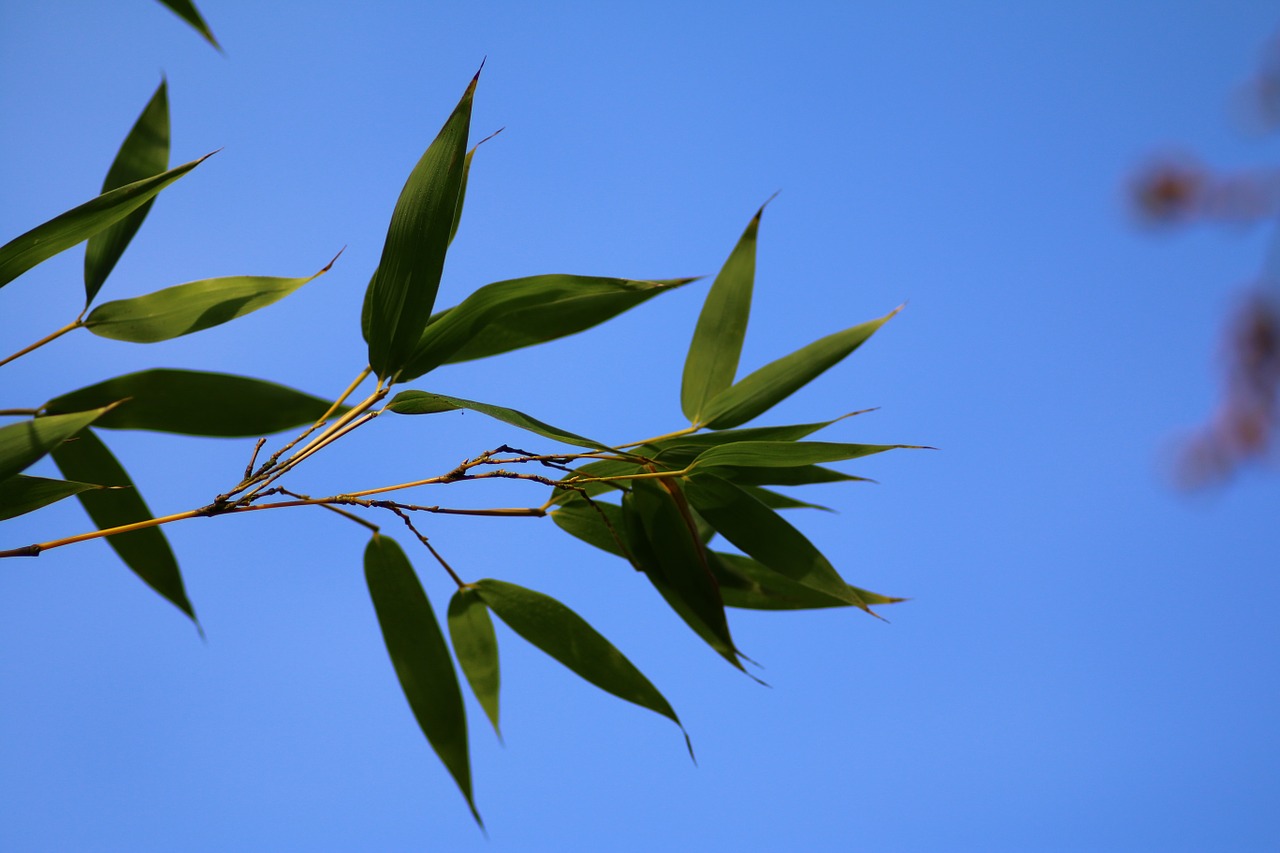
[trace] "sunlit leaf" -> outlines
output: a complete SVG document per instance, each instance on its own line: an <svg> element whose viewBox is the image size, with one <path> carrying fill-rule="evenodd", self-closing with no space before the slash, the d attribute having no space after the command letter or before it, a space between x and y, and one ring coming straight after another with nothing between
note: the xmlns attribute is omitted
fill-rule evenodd
<svg viewBox="0 0 1280 853"><path fill-rule="evenodd" d="M42 410L51 414L78 411L117 402L118 406L99 419L96 426L117 429L140 429L194 435L225 437L253 437L266 435L316 420L328 410L330 404L319 398L270 382L236 375L171 369L155 369L117 377L60 396L46 403Z"/></svg>
<svg viewBox="0 0 1280 853"><path fill-rule="evenodd" d="M694 424L703 421L702 412L708 402L732 385L737 369L749 318L755 272L757 234L763 206L752 219L722 268L709 291L700 314L685 362L682 381L681 402L684 413Z"/></svg>
<svg viewBox="0 0 1280 853"><path fill-rule="evenodd" d="M479 74L467 88L457 107L411 173L395 206L378 268L369 286L369 363L380 379L391 379L409 363L431 315L458 206L473 96Z"/></svg>
<svg viewBox="0 0 1280 853"><path fill-rule="evenodd" d="M789 355L768 364L744 378L709 401L703 407L701 421L705 427L716 429L735 427L760 415L840 361L859 347L900 309L896 309L888 315L825 337Z"/></svg>
<svg viewBox="0 0 1280 853"><path fill-rule="evenodd" d="M889 450L906 448L921 449L906 445L875 445L820 442L758 441L732 443L711 448L703 452L692 461L695 468L702 470L719 467L798 467L828 462L849 460L883 452Z"/></svg>
<svg viewBox="0 0 1280 853"><path fill-rule="evenodd" d="M104 488L99 485L63 480L35 477L18 474L0 482L0 522L38 509L84 491Z"/></svg>
<svg viewBox="0 0 1280 853"><path fill-rule="evenodd" d="M192 170L211 155L205 156L149 178L114 189L60 215L15 238L0 248L0 288L38 264L108 228L131 214L165 188Z"/></svg>
<svg viewBox="0 0 1280 853"><path fill-rule="evenodd" d="M465 710L455 670L444 638L422 585L403 551L394 540L376 533L365 550L364 561L366 581L388 652L404 694L422 731L464 795L477 822L481 820L473 801Z"/></svg>
<svg viewBox="0 0 1280 853"><path fill-rule="evenodd" d="M0 427L0 482L19 473L43 457L60 444L106 413L107 408L94 408L90 410L80 410L52 417L41 417ZM84 479L89 482L98 482L92 478L80 478L72 475L70 479Z"/></svg>
<svg viewBox="0 0 1280 853"><path fill-rule="evenodd" d="M667 717L683 729L678 717L668 702L652 684L622 653L572 610L549 596L506 582L488 579L471 584L484 602L517 634L592 684L616 696Z"/></svg>
<svg viewBox="0 0 1280 853"><path fill-rule="evenodd" d="M277 302L331 268L333 260L316 274L302 278L288 278L257 276L238 276L200 280L171 287L138 297L108 302L97 307L85 318L83 325L94 334L111 339L139 343L151 343L175 338L222 324Z"/></svg>
<svg viewBox="0 0 1280 853"><path fill-rule="evenodd" d="M158 0L164 5L169 8L201 34L215 49L222 50L208 26L191 0Z"/></svg>
<svg viewBox="0 0 1280 853"><path fill-rule="evenodd" d="M418 414L432 414L462 409L472 410L541 436L572 445L597 449L607 448L603 444L548 424L518 411L504 407L419 391L409 390L397 394L387 408L399 414L413 415Z"/></svg>
<svg viewBox="0 0 1280 853"><path fill-rule="evenodd" d="M125 139L106 176L102 189L104 193L163 172L168 168L170 132L166 82L162 81ZM119 222L89 238L86 248L84 271L87 305L91 303L146 217L153 202L152 198Z"/></svg>
<svg viewBox="0 0 1280 853"><path fill-rule="evenodd" d="M85 429L74 439L58 446L52 453L53 459L64 476L71 479L124 488L82 492L77 497L99 530L150 520L152 514L123 467L91 430ZM106 542L135 574L199 625L193 608L187 596L177 562L160 527L149 527L107 537Z"/></svg>
<svg viewBox="0 0 1280 853"><path fill-rule="evenodd" d="M500 737L499 716L499 696L500 678L497 640L487 608L474 589L464 588L457 591L450 601L447 618L450 636L456 657L477 699Z"/></svg>

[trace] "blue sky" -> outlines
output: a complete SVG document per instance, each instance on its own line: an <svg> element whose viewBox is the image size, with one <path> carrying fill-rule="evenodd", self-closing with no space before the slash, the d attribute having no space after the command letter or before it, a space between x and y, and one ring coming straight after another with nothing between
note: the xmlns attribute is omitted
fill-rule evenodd
<svg viewBox="0 0 1280 853"><path fill-rule="evenodd" d="M158 3L134 3L6 4L0 9L1 239L6 240L95 194L121 140L164 73L170 85L174 163L222 151L164 194L102 293L109 300L221 274L309 275L347 246L334 271L283 302L230 325L153 347L72 336L6 368L2 406L30 405L110 376L159 365L247 373L332 397L365 363L358 308L401 184L485 56L472 137L507 128L479 152L439 302L450 305L486 282L544 271L659 278L715 273L754 211L768 196L744 372L825 334L909 303L863 350L769 414L770 423L804 422L877 405L879 410L833 428L831 440L933 444L939 451L887 453L848 468L880 483L816 488L810 498L841 509L799 523L852 583L909 598L880 622L848 611L731 615L740 646L765 666L763 689L712 655L624 565L534 520L431 520L431 539L467 578L499 577L558 596L613 640L673 702L698 749L695 768L669 722L600 693L508 633L502 634L504 746L472 704L472 762L487 842L415 726L385 657L359 563L366 533L317 510L174 525L169 532L209 642L95 542L4 565L0 580L0 846L7 850L518 850L783 849L897 851L1269 851L1280 845L1280 768L1276 468L1246 471L1227 487L1188 496L1168 476L1178 438L1207 418L1219 395L1222 322L1263 263L1266 229L1202 227L1169 234L1140 227L1125 188L1152 155L1185 150L1226 171L1274 165L1275 140L1243 132L1229 107L1278 21L1259 3L895 4L573 4L484 4L200 3L226 54L217 54ZM648 302L609 326L529 352L443 369L414 386L512 406L574 430L623 442L681 427L678 377L706 283ZM472 414L381 421L304 472L304 491L360 489L439 471L514 436ZM156 512L198 507L240 474L253 444L137 433L108 436ZM73 319L83 302L77 249L4 288L2 348L8 353ZM0 548L87 530L85 515L72 502L4 524ZM446 602L450 581L415 556L435 604Z"/></svg>

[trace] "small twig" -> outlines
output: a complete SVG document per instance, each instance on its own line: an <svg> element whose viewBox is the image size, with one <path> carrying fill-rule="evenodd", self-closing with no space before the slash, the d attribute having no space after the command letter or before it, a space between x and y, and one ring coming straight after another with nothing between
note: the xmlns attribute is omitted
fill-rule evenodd
<svg viewBox="0 0 1280 853"><path fill-rule="evenodd" d="M267 440L265 437L259 438L252 453L251 458L244 471L244 481L248 481L252 475L254 465L259 453Z"/></svg>
<svg viewBox="0 0 1280 853"><path fill-rule="evenodd" d="M0 409L0 416L25 416L23 417L29 416L33 417L39 413L39 409L15 408L13 409Z"/></svg>
<svg viewBox="0 0 1280 853"><path fill-rule="evenodd" d="M410 530L430 552L460 588L466 587L464 583L443 557L432 546L426 536L416 529L408 515L399 509L392 507L392 511L400 518Z"/></svg>
<svg viewBox="0 0 1280 853"><path fill-rule="evenodd" d="M51 342L61 336L78 328L82 325L82 320L79 316L76 320L0 361L0 366L7 364Z"/></svg>

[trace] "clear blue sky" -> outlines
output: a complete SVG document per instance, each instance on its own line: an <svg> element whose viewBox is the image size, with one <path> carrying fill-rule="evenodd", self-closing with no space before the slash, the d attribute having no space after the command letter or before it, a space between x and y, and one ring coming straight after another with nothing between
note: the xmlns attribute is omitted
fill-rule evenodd
<svg viewBox="0 0 1280 853"><path fill-rule="evenodd" d="M308 275L347 245L334 271L284 302L231 325L151 348L74 335L5 369L1 405L30 405L109 376L158 365L242 372L334 396L366 362L356 318L398 190L484 56L473 138L507 128L477 155L464 219L446 269L441 305L488 281L549 271L655 278L714 273L759 203L782 190L765 215L745 368L753 368L816 337L909 304L864 350L774 411L773 422L804 422L877 405L881 410L834 428L832 440L927 443L939 451L886 454L849 468L880 482L815 491L842 512L803 517L802 526L853 583L910 598L879 622L853 611L732 615L736 637L772 686L763 689L708 652L631 570L537 520L431 521L432 539L467 578L500 577L559 596L616 642L677 707L699 752L695 768L670 723L596 691L508 633L502 634L504 746L472 705L472 760L487 842L416 727L386 660L360 569L365 532L319 511L187 523L169 530L209 642L95 542L0 566L0 845L5 850L457 850L1260 851L1280 848L1278 472L1249 471L1227 488L1189 496L1172 489L1167 467L1178 436L1206 418L1217 400L1221 322L1262 264L1266 230L1202 228L1167 236L1139 228L1125 201L1129 179L1153 152L1188 150L1225 169L1274 165L1276 141L1241 133L1228 107L1278 21L1273 7L1252 2L776 4L373 4L200 2L227 54L217 54L158 3L136 2L6 3L0 8L0 239L6 240L95 194L119 143L162 76L170 82L174 163L223 150L163 196L102 294L108 300L220 274ZM679 427L679 373L705 283L647 304L608 327L517 356L443 369L417 387L504 404L619 443ZM351 490L441 471L513 434L468 415L381 421L301 477L300 490ZM197 507L239 476L253 443L122 433L108 437L157 513ZM35 270L0 293L0 348L7 353L74 318L83 300L78 249ZM0 548L88 529L84 514L72 503L4 524ZM419 559L429 595L442 606L451 583Z"/></svg>

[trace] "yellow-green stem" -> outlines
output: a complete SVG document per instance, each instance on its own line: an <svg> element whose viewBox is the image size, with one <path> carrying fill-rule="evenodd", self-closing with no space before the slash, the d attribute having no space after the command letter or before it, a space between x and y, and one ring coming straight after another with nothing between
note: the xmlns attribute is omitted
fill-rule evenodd
<svg viewBox="0 0 1280 853"><path fill-rule="evenodd" d="M81 317L76 320L17 352L7 357L0 361L0 366L7 364L55 340L63 335L80 327L82 323Z"/></svg>

